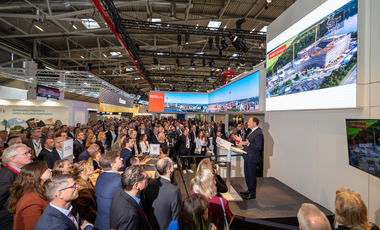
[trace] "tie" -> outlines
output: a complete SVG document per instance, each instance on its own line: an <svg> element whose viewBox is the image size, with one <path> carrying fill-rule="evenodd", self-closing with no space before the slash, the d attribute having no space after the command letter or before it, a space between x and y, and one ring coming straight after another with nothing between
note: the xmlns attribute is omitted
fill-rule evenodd
<svg viewBox="0 0 380 230"><path fill-rule="evenodd" d="M149 225L150 229L152 229L152 228L146 215L142 207L141 203L139 203L139 205L147 221Z"/></svg>
<svg viewBox="0 0 380 230"><path fill-rule="evenodd" d="M76 227L77 230L79 230L78 227L78 226L72 214L70 212L69 216L72 221Z"/></svg>

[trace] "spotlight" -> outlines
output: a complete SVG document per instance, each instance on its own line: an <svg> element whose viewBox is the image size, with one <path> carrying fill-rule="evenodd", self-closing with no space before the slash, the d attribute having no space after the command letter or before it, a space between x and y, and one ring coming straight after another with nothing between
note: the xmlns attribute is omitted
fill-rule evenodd
<svg viewBox="0 0 380 230"><path fill-rule="evenodd" d="M265 9L268 9L268 5L267 6L266 4Z"/></svg>
<svg viewBox="0 0 380 230"><path fill-rule="evenodd" d="M16 31L16 29L13 25L12 27L10 27L11 32L12 31Z"/></svg>
<svg viewBox="0 0 380 230"><path fill-rule="evenodd" d="M92 65L94 64L90 63L87 63L86 66L87 71L92 71Z"/></svg>
<svg viewBox="0 0 380 230"><path fill-rule="evenodd" d="M209 63L209 67L212 68L214 65L215 63L212 59Z"/></svg>
<svg viewBox="0 0 380 230"><path fill-rule="evenodd" d="M205 67L206 66L206 62L204 58L202 62L203 67Z"/></svg>
<svg viewBox="0 0 380 230"><path fill-rule="evenodd" d="M177 67L180 67L180 63L178 57L176 60Z"/></svg>
<svg viewBox="0 0 380 230"><path fill-rule="evenodd" d="M139 45L137 44L136 43L135 47L138 52L140 49Z"/></svg>
<svg viewBox="0 0 380 230"><path fill-rule="evenodd" d="M215 44L216 42L215 46L218 47L219 47L219 40L220 40L218 35L216 35L215 38Z"/></svg>
<svg viewBox="0 0 380 230"><path fill-rule="evenodd" d="M112 82L112 78L108 78L110 85Z"/></svg>
<svg viewBox="0 0 380 230"><path fill-rule="evenodd" d="M189 34L187 31L185 34L185 44L188 44L189 42Z"/></svg>
<svg viewBox="0 0 380 230"><path fill-rule="evenodd" d="M177 36L178 46L181 47L182 37L181 39L181 35L180 32Z"/></svg>
<svg viewBox="0 0 380 230"><path fill-rule="evenodd" d="M268 2L269 4L273 1L271 0L267 0L267 4Z"/></svg>
<svg viewBox="0 0 380 230"><path fill-rule="evenodd" d="M208 41L209 45L209 50L212 50L212 45L213 41L211 36Z"/></svg>
<svg viewBox="0 0 380 230"><path fill-rule="evenodd" d="M219 48L219 55L221 58L222 54L222 50L223 49Z"/></svg>
<svg viewBox="0 0 380 230"><path fill-rule="evenodd" d="M192 60L191 59L190 65L191 67L195 67L194 61Z"/></svg>
<svg viewBox="0 0 380 230"><path fill-rule="evenodd" d="M235 24L236 24L236 29L239 30L241 29L241 25L245 22L246 22L246 19L244 18L237 20Z"/></svg>
<svg viewBox="0 0 380 230"><path fill-rule="evenodd" d="M229 37L233 45L237 51L241 50L241 47L238 41L238 37L236 35L230 34L230 35Z"/></svg>
<svg viewBox="0 0 380 230"><path fill-rule="evenodd" d="M156 57L154 57L154 65L158 65L158 61Z"/></svg>

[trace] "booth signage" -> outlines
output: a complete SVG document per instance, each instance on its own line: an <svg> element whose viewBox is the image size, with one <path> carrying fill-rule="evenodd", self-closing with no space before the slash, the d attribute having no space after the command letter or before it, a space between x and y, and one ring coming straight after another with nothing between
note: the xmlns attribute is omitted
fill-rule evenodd
<svg viewBox="0 0 380 230"><path fill-rule="evenodd" d="M99 99L100 103L110 104L113 105L126 107L131 108L133 108L133 100L129 98L125 97L107 89L103 88L101 88Z"/></svg>

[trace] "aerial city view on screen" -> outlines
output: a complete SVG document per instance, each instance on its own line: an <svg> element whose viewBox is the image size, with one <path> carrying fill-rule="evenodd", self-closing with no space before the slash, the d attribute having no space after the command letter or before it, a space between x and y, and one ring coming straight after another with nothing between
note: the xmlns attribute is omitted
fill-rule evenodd
<svg viewBox="0 0 380 230"><path fill-rule="evenodd" d="M267 53L266 97L273 97L339 86L347 85L356 83L357 67L357 24L358 4L357 0L352 0L332 13L315 22L306 29L298 33Z"/></svg>
<svg viewBox="0 0 380 230"><path fill-rule="evenodd" d="M190 112L203 113L207 112L208 99L208 95L206 94L197 94L175 93L165 93L165 98L164 111L167 112Z"/></svg>
<svg viewBox="0 0 380 230"><path fill-rule="evenodd" d="M367 172L375 176L380 177L380 120L370 120L346 119L346 126L347 134L349 157L349 164L352 166Z"/></svg>

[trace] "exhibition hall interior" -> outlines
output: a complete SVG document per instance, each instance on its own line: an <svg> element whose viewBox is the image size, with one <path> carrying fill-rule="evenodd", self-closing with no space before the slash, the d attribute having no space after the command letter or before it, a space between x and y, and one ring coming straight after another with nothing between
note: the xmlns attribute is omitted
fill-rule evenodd
<svg viewBox="0 0 380 230"><path fill-rule="evenodd" d="M380 59L379 26L380 1L373 0L88 0L0 0L0 230L45 229L99 230L120 229L181 229L275 229L302 230L332 229L379 230L380 221L380 76L377 68Z"/></svg>

